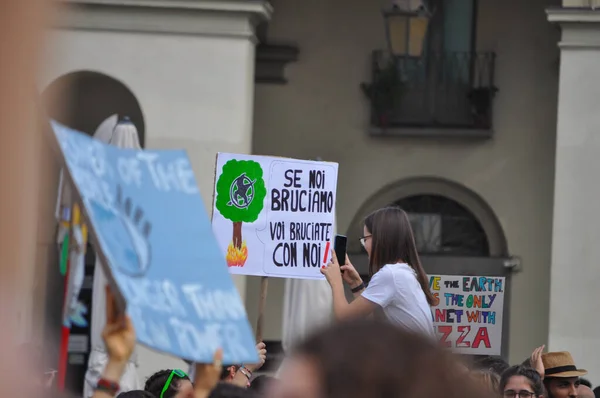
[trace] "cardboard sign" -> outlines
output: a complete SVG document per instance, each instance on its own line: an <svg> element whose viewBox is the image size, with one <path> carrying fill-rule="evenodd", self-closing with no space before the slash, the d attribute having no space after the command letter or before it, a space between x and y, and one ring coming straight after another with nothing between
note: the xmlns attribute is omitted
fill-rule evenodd
<svg viewBox="0 0 600 398"><path fill-rule="evenodd" d="M81 201L96 250L107 265L106 274L126 303L127 309L135 327L138 341L149 347L189 360L210 363L217 348L224 349L224 363L256 363L258 358L244 306L227 270L226 264L213 235L189 160L183 150L147 151L121 149L105 144L53 122L52 126L61 148L70 178Z"/></svg>
<svg viewBox="0 0 600 398"><path fill-rule="evenodd" d="M232 274L311 279L322 279L319 268L329 260L335 215L336 192L338 165L334 163L309 161L281 158L220 153L217 157L212 227Z"/></svg>
<svg viewBox="0 0 600 398"><path fill-rule="evenodd" d="M504 302L505 277L431 275L429 280L432 293L439 299L439 304L432 308L434 319L434 326L442 344L461 354L480 355L501 355L501 350Z"/></svg>

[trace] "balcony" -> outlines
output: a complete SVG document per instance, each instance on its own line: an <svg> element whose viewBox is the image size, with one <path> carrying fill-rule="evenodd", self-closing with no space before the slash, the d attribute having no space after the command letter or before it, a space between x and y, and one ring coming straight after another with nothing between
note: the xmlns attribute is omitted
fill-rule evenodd
<svg viewBox="0 0 600 398"><path fill-rule="evenodd" d="M421 58L391 58L383 51L375 51L372 56L372 82L360 85L370 102L371 112L370 133L374 135L429 136L459 136L489 138L492 133L493 100L498 90L494 85L494 76L495 54L490 52L479 53L463 52L450 52L436 55L428 54Z"/></svg>

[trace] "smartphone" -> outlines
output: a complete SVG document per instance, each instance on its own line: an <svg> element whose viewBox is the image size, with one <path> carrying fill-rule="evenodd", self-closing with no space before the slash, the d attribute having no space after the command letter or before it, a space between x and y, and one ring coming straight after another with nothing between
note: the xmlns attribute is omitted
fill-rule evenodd
<svg viewBox="0 0 600 398"><path fill-rule="evenodd" d="M335 237L334 244L334 248L337 259L341 267L341 265L345 265L346 257L347 241L347 237L342 235L336 235Z"/></svg>

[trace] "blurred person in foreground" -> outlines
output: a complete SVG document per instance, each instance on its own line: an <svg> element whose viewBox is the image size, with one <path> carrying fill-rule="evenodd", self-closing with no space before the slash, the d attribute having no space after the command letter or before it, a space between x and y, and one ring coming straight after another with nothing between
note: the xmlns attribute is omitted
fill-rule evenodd
<svg viewBox="0 0 600 398"><path fill-rule="evenodd" d="M289 361L280 374L280 379L265 395L270 398L435 398L482 398L490 395L468 376L452 354L424 336L406 331L387 322L359 319L338 323L314 334L292 351Z"/></svg>
<svg viewBox="0 0 600 398"><path fill-rule="evenodd" d="M505 360L500 357L492 356L485 356L474 361L473 366L474 370L479 370L492 372L498 376L499 379L502 375L510 366ZM531 366L530 365L528 360L527 366Z"/></svg>
<svg viewBox="0 0 600 398"><path fill-rule="evenodd" d="M32 284L22 283L35 274L37 240L39 236L38 225L39 208L37 201L41 178L41 164L51 156L43 152L42 148L48 150L42 140L42 130L36 123L34 106L38 93L35 88L38 83L44 39L44 29L51 18L51 1L41 0L26 1L3 1L0 16L0 74L0 146L2 153L0 157L0 184L4 187L0 199L0 273L0 347L2 354L0 358L0 382L3 397L36 397L45 396L43 383L32 382L30 373L25 369L37 369L38 364L30 362L34 353L24 353L18 345L23 336L38 336L42 334L42 330L26 330L28 321L42 315L27 307L33 294Z"/></svg>
<svg viewBox="0 0 600 398"><path fill-rule="evenodd" d="M595 398L595 396L594 392L591 387L587 386L589 385L580 384L577 390L577 394L578 398Z"/></svg>
<svg viewBox="0 0 600 398"><path fill-rule="evenodd" d="M231 383L219 382L215 387L210 394L208 398L260 398L261 396L257 395L252 391L246 388L241 387Z"/></svg>
<svg viewBox="0 0 600 398"><path fill-rule="evenodd" d="M499 386L500 382L500 377L495 372L488 370L475 370L470 373L471 378L477 383L492 396L500 396L500 390Z"/></svg>
<svg viewBox="0 0 600 398"><path fill-rule="evenodd" d="M274 377L269 376L265 375L260 375L253 379L249 388L247 388L255 393L259 396L265 396L266 392L275 387L273 385L279 381Z"/></svg>

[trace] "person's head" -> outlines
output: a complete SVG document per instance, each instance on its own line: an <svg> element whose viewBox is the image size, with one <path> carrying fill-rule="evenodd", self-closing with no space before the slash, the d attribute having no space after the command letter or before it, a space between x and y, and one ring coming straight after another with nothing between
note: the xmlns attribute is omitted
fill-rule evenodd
<svg viewBox="0 0 600 398"><path fill-rule="evenodd" d="M414 269L418 280L425 294L430 305L434 305L436 300L430 290L427 276L421 264L418 254L410 222L406 213L398 207L387 207L375 211L365 218L361 242L369 257L369 272L371 276L387 264L406 263Z"/></svg>
<svg viewBox="0 0 600 398"><path fill-rule="evenodd" d="M485 391L489 392L491 396L499 396L499 388L500 378L495 372L488 370L476 370L471 372L471 378L482 387Z"/></svg>
<svg viewBox="0 0 600 398"><path fill-rule="evenodd" d="M578 398L595 398L595 396L594 392L590 386L582 384L580 384L577 389L577 394Z"/></svg>
<svg viewBox="0 0 600 398"><path fill-rule="evenodd" d="M143 389L148 392L149 392L157 398L193 398L193 387L191 382L186 373L178 369L169 369L159 371L148 378Z"/></svg>
<svg viewBox="0 0 600 398"><path fill-rule="evenodd" d="M478 370L488 371L494 373L499 377L507 370L510 366L505 360L500 357L490 356L484 356L484 357L477 359L474 364L475 369Z"/></svg>
<svg viewBox="0 0 600 398"><path fill-rule="evenodd" d="M262 376L258 376L252 380L250 385L249 390L253 391L262 396L264 394L270 389L273 384L277 382L276 378L264 375L260 375Z"/></svg>
<svg viewBox="0 0 600 398"><path fill-rule="evenodd" d="M116 398L156 398L153 394L147 391L141 390L133 390L131 391L119 393Z"/></svg>
<svg viewBox="0 0 600 398"><path fill-rule="evenodd" d="M220 378L220 380L225 382L229 382L233 380L239 368L239 366L230 365L228 366L223 366Z"/></svg>
<svg viewBox="0 0 600 398"><path fill-rule="evenodd" d="M542 354L542 361L544 366L545 372L544 384L549 398L572 398L577 397L577 390L580 384L580 377L586 375L588 371L576 368L573 358L569 352L551 352Z"/></svg>
<svg viewBox="0 0 600 398"><path fill-rule="evenodd" d="M507 369L502 375L500 380L499 389L504 398L544 398L544 386L540 374L532 368L520 365L516 365Z"/></svg>
<svg viewBox="0 0 600 398"><path fill-rule="evenodd" d="M584 378L580 378L580 385L585 386L591 389L592 389L592 385L590 381L589 380Z"/></svg>
<svg viewBox="0 0 600 398"><path fill-rule="evenodd" d="M466 376L457 376L455 358L450 354L426 337L408 332L386 322L379 322L363 319L337 323L326 329L318 331L294 349L281 371L279 379L267 393L267 397L324 398L345 398L402 397L406 398L427 397L464 398L481 397L482 391L475 383Z"/></svg>
<svg viewBox="0 0 600 398"><path fill-rule="evenodd" d="M229 383L221 382L210 392L209 398L255 398L256 396L253 392L241 387Z"/></svg>
<svg viewBox="0 0 600 398"><path fill-rule="evenodd" d="M594 387L593 393L594 391L595 398L600 398L600 386L599 386L595 388Z"/></svg>

